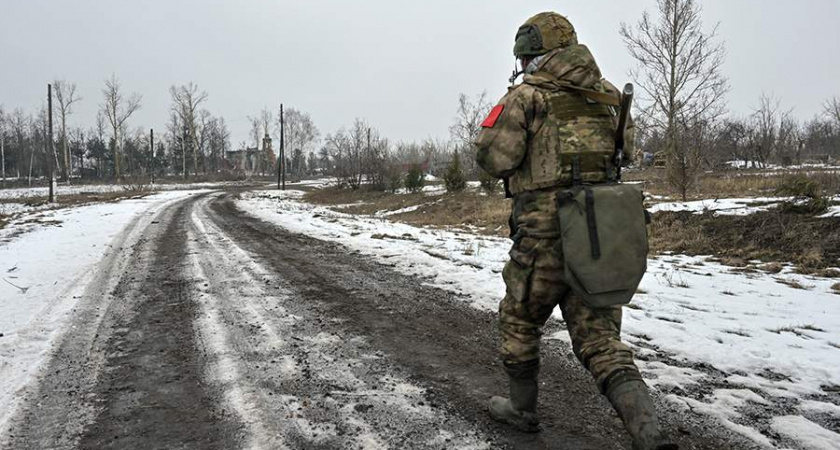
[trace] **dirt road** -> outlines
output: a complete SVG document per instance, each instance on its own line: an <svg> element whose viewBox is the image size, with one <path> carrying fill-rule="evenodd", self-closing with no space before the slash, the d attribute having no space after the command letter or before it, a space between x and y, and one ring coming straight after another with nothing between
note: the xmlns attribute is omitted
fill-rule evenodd
<svg viewBox="0 0 840 450"><path fill-rule="evenodd" d="M234 191L193 196L134 221L118 240L76 309L75 320L40 378L26 394L26 405L18 414L5 447L27 449L143 449L154 448L215 449L243 448L282 449L451 449L509 448L514 449L630 449L621 425L563 342L546 342L540 407L545 431L528 436L491 423L485 412L488 396L504 392L506 384L497 359L494 315L472 309L449 293L423 285L423 280L398 274L387 266L332 244L289 233L239 212L233 204ZM688 449L751 448L698 419L669 414L667 428Z"/></svg>

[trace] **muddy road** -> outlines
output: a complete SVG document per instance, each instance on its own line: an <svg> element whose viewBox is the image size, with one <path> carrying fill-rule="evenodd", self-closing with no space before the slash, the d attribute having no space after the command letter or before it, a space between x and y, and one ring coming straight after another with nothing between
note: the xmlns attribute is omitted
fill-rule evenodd
<svg viewBox="0 0 840 450"><path fill-rule="evenodd" d="M74 312L74 321L37 381L25 393L25 400L2 447L17 449L451 449L630 449L620 423L562 341L545 342L540 405L545 431L535 435L522 434L490 422L485 410L488 397L506 391L506 381L497 361L494 315L473 309L450 293L423 285L424 280L402 275L387 266L333 244L290 233L241 213L234 205L235 192L218 192L192 196L135 220L118 239ZM665 410L668 431L687 449L751 448L697 417Z"/></svg>

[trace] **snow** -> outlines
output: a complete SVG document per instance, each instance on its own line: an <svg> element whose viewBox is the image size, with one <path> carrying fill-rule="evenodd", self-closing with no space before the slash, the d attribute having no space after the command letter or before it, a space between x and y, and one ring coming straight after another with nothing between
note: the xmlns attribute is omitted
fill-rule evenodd
<svg viewBox="0 0 840 450"><path fill-rule="evenodd" d="M740 424L741 411L749 405L765 406L774 400L810 401L810 397L825 395L824 386L840 386L840 301L830 288L836 280L799 275L788 269L779 274L743 273L699 257L668 255L650 259L648 272L631 307L625 308L623 338L649 361L638 360L641 370L654 389L667 390L677 387L680 392L722 375L732 389L715 391L713 396L694 398L689 394L669 394L666 398L717 418L723 425L771 448L775 444L757 430ZM374 257L401 272L421 277L427 283L459 294L474 307L494 312L505 290L501 275L510 245L510 240L476 235L465 230L423 228L387 221L382 217L356 216L304 203L297 192L259 191L243 194L237 205L248 213L298 233L340 243L353 250ZM721 209L746 208L757 199L734 199L713 204ZM704 364L721 372L703 370ZM769 414L784 414L768 407ZM550 338L567 340L557 335ZM793 288L796 283L805 289ZM690 208L704 207L698 203Z"/></svg>
<svg viewBox="0 0 840 450"><path fill-rule="evenodd" d="M807 169L840 169L840 166L822 163L807 163L796 165L783 166L774 164L763 164L757 161L739 160L733 160L726 163L728 166L737 169L761 169L779 171L793 171Z"/></svg>
<svg viewBox="0 0 840 450"><path fill-rule="evenodd" d="M805 449L810 450L840 450L840 434L835 433L825 429L803 417L799 416L784 416L774 418L771 425L774 430L787 437L800 442Z"/></svg>
<svg viewBox="0 0 840 450"><path fill-rule="evenodd" d="M712 212L717 215L736 215L741 216L769 210L778 207L781 202L793 200L791 197L759 197L757 198L737 198L709 199L681 202L656 202L647 209L652 213L663 212L680 212L685 211L700 214L707 212ZM831 206L826 214L818 216L821 218L840 217L840 206ZM840 195L829 199L834 202L840 202Z"/></svg>
<svg viewBox="0 0 840 450"><path fill-rule="evenodd" d="M56 191L56 195L100 194L107 193L132 193L127 189L132 185L102 184L75 184L68 186L59 183ZM242 185L242 182L235 181L231 182L209 182L165 184L151 184L144 186L153 191L192 190L215 188L222 186L231 186ZM41 197L46 198L48 195L48 186L40 187L18 188L0 189L0 200L9 200ZM322 182L322 180L314 180L318 182Z"/></svg>
<svg viewBox="0 0 840 450"><path fill-rule="evenodd" d="M785 198L728 198L726 199L710 199L682 202L668 202L658 203L648 208L651 213L664 212L677 212L684 211L693 212L699 214L709 211L722 215L746 215L761 211L765 211L775 207L781 202L789 199Z"/></svg>
<svg viewBox="0 0 840 450"><path fill-rule="evenodd" d="M840 206L832 206L834 207L830 207L828 212L818 217L822 218L839 217L840 217Z"/></svg>
<svg viewBox="0 0 840 450"><path fill-rule="evenodd" d="M164 205L185 198L197 191L179 191L156 194L140 199L127 200L116 203L104 203L39 213L40 219L51 222L50 226L34 225L30 232L0 243L0 351L0 431L13 412L18 391L23 388L49 354L51 348L71 319L74 306L95 274L97 264L107 253L115 251L112 242L132 220ZM8 227L2 231L9 233L15 230Z"/></svg>
<svg viewBox="0 0 840 450"><path fill-rule="evenodd" d="M75 185L67 186L59 185L56 191L57 195L76 195L84 193L92 193L97 194L117 192L125 192L125 188L121 185L103 184L98 185ZM0 199L16 199L36 197L48 197L48 187L34 187L32 188L20 188L0 189Z"/></svg>
<svg viewBox="0 0 840 450"><path fill-rule="evenodd" d="M504 290L504 285L500 277L501 269L507 258L509 244L506 239L480 236L464 231L456 230L446 231L420 228L376 218L355 216L296 201L303 193L292 191L257 191L242 194L242 200L237 203L248 212L262 219L278 223L291 231L329 240L341 242L363 253L381 257L386 264L393 264L406 272L426 278L432 285L443 286L452 291L470 296L477 306L490 310L496 310L499 292Z"/></svg>

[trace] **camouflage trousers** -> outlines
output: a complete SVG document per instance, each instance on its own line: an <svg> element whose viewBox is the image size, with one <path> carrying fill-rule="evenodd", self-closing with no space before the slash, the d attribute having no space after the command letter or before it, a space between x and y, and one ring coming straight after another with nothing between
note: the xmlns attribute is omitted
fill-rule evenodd
<svg viewBox="0 0 840 450"><path fill-rule="evenodd" d="M523 205L518 198L512 221L542 237L517 236L510 252L510 259L502 272L506 286L506 294L499 307L499 323L502 341L502 356L505 364L516 364L538 359L542 328L551 315L555 307L559 306L568 329L574 353L588 371L592 374L601 390L605 391L612 378L641 379L630 348L620 341L622 307L591 308L565 284L563 277L564 270L561 241L557 236L556 209L545 198L553 199L553 195L541 195Z"/></svg>

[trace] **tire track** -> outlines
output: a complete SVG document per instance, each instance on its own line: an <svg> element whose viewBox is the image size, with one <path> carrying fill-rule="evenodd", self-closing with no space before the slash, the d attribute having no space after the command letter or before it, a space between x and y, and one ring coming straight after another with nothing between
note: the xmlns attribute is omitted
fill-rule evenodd
<svg viewBox="0 0 840 450"><path fill-rule="evenodd" d="M353 335L342 329L341 321L325 317L312 305L293 294L275 272L267 270L214 223L208 200L196 206L190 230L191 263L200 291L198 297L203 311L198 333L207 345L210 364L207 369L210 380L219 385L248 428L247 448L351 448L368 449L391 448L490 448L472 429L471 425L432 406L423 389L413 384L388 363L381 353L369 348L366 338Z"/></svg>

